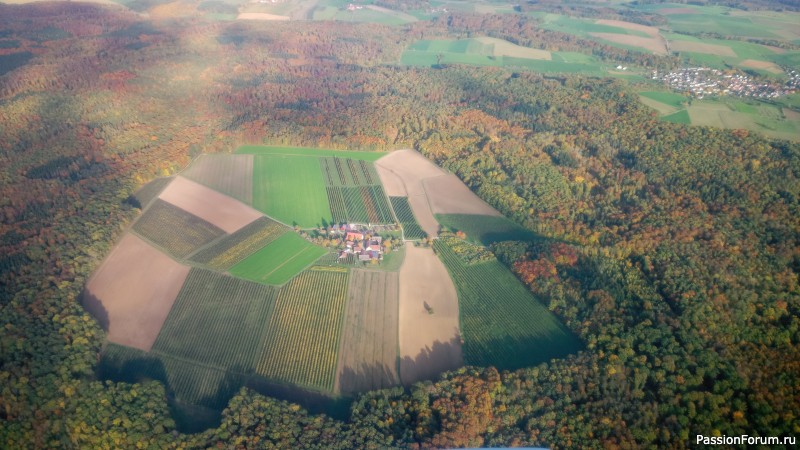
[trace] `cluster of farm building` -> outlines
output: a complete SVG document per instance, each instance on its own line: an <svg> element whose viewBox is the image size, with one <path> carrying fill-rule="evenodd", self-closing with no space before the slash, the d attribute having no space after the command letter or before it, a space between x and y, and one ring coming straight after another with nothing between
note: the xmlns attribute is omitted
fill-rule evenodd
<svg viewBox="0 0 800 450"><path fill-rule="evenodd" d="M703 67L681 68L667 73L661 73L657 71L653 71L651 79L662 81L672 89L681 92L687 92L693 97L701 99L707 96L733 95L740 97L775 98L797 92L800 87L800 74L793 70L785 70L789 77L785 83L762 81L757 81L744 74Z"/></svg>
<svg viewBox="0 0 800 450"><path fill-rule="evenodd" d="M352 256L359 261L365 261L382 260L385 249L383 238L375 234L374 228L356 224L341 224L328 227L327 234L331 237L341 236L343 240L343 247L339 252L339 259L345 259Z"/></svg>

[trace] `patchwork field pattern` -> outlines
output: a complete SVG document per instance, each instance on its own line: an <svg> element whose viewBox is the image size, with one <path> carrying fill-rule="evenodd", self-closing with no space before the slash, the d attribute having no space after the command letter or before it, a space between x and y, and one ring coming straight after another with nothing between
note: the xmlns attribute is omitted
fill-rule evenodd
<svg viewBox="0 0 800 450"><path fill-rule="evenodd" d="M399 275L395 272L352 270L349 285L344 329L337 371L337 390L342 393L352 393L385 388L399 384L399 377L397 373Z"/></svg>
<svg viewBox="0 0 800 450"><path fill-rule="evenodd" d="M377 223L393 223L393 217L377 172L373 164L367 161L329 157L320 157L320 166L326 186L326 190L334 222Z"/></svg>
<svg viewBox="0 0 800 450"><path fill-rule="evenodd" d="M553 358L563 357L580 349L581 345L578 339L542 304L529 291L505 266L495 260L471 265L467 265L445 244L440 240L433 245L455 283L459 299L461 330L464 341L463 347L465 364L485 366L491 365L503 370L511 370L523 367L530 367Z"/></svg>
<svg viewBox="0 0 800 450"><path fill-rule="evenodd" d="M232 267L229 271L236 276L261 283L277 285L283 284L325 254L326 250L309 242L292 231L284 234L263 248Z"/></svg>
<svg viewBox="0 0 800 450"><path fill-rule="evenodd" d="M253 184L253 168L254 160L252 155L235 155L213 154L211 155L202 155L198 158L181 174L185 177L230 196L247 204L252 204Z"/></svg>
<svg viewBox="0 0 800 450"><path fill-rule="evenodd" d="M190 260L216 270L226 271L253 253L267 245L289 231L289 228L266 217L262 217L249 224L232 234L207 246L191 256Z"/></svg>
<svg viewBox="0 0 800 450"><path fill-rule="evenodd" d="M209 243L213 240L225 234L223 230L200 218L191 214L186 211L160 199L156 199L151 205L133 225L133 230L138 234L163 249L169 254L178 258L184 258L195 250Z"/></svg>
<svg viewBox="0 0 800 450"><path fill-rule="evenodd" d="M398 220L402 226L405 239L415 240L427 238L427 234L422 230L413 214L407 197L390 197L391 203Z"/></svg>
<svg viewBox="0 0 800 450"><path fill-rule="evenodd" d="M181 359L193 361L202 365L225 369L237 367L240 372L252 368L254 359L259 353L265 327L274 306L277 290L271 287L239 279L206 269L192 269L153 347L154 351Z"/></svg>
<svg viewBox="0 0 800 450"><path fill-rule="evenodd" d="M256 373L271 379L295 384L313 389L333 391L336 373L339 344L342 332L347 294L348 272L321 270L309 270L296 277L280 291L275 308L267 326L263 349L256 368Z"/></svg>

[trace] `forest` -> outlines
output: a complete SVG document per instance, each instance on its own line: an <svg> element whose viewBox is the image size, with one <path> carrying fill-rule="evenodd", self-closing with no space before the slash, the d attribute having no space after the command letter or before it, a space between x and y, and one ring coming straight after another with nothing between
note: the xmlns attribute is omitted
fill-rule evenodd
<svg viewBox="0 0 800 450"><path fill-rule="evenodd" d="M212 22L193 17L150 21L123 8L68 2L0 6L0 370L0 446L8 448L209 448L344 448L504 446L545 446L555 448L684 448L698 435L793 436L800 430L800 143L765 138L758 133L661 122L624 80L454 65L416 69L397 65L404 47L415 40L481 33L535 48L577 51L613 61L672 68L677 60L624 50L537 28L531 17L461 13L395 27L376 24ZM140 211L130 196L149 180L179 171L200 153L230 152L239 145L263 143L370 151L415 148L460 178L482 198L536 238L492 243L491 250L586 347L575 355L512 371L471 366L416 385L369 392L356 397L344 417L332 417L243 388L228 404L214 428L185 434L164 384L150 380L109 381L98 376L97 366L106 333L77 301L87 279Z"/></svg>

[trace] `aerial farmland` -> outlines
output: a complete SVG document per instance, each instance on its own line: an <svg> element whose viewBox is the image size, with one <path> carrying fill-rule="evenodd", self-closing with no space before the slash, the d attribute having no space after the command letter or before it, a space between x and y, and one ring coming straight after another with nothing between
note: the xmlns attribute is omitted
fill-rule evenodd
<svg viewBox="0 0 800 450"><path fill-rule="evenodd" d="M575 352L580 343L504 266L493 260L465 263L442 241L428 240L443 232L453 240L451 229L458 227L469 233L461 243L490 252L480 244L484 227L505 229L510 240L532 238L475 195L462 181L412 150L400 150L390 153L333 151L302 148L244 146L234 154L200 155L177 177L156 180L136 193L143 211L88 284L82 300L108 329L108 343L101 365L105 374L127 373L124 379L157 379L163 382L179 407L217 411L239 386L281 386L284 392L311 393L333 401L367 391L429 380L468 364L493 364L501 368L514 368ZM513 343L492 352L491 347L504 340Z"/></svg>

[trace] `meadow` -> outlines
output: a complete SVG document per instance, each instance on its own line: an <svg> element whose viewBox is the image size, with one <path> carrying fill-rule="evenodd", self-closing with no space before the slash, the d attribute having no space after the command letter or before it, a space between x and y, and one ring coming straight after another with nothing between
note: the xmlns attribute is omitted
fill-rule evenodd
<svg viewBox="0 0 800 450"><path fill-rule="evenodd" d="M237 264L256 251L264 247L284 234L289 232L289 228L266 217L256 220L237 231L208 245L190 256L190 260L216 270L224 271Z"/></svg>
<svg viewBox="0 0 800 450"><path fill-rule="evenodd" d="M323 255L327 250L312 244L293 232L284 234L269 244L237 264L230 268L230 273L236 276L261 283L276 285L284 284Z"/></svg>
<svg viewBox="0 0 800 450"><path fill-rule="evenodd" d="M456 287L459 301L460 324L463 340L464 361L467 365L494 366L502 370L511 370L523 367L528 367L576 352L582 347L580 341L504 266L496 260L467 265L440 239L433 245L439 257L445 265Z"/></svg>
<svg viewBox="0 0 800 450"><path fill-rule="evenodd" d="M269 216L288 225L295 225L305 228L315 227L332 221L330 206L317 158L313 156L268 154L255 156L253 190L253 206Z"/></svg>

